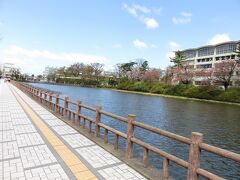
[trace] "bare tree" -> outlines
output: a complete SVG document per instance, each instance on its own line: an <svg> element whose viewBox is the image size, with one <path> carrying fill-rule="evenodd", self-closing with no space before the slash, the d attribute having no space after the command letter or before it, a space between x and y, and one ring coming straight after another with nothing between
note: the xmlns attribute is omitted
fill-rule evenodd
<svg viewBox="0 0 240 180"><path fill-rule="evenodd" d="M83 74L85 66L83 63L75 63L73 64L69 67L68 67L66 71L67 71L67 73L71 76L77 77Z"/></svg>
<svg viewBox="0 0 240 180"><path fill-rule="evenodd" d="M103 68L104 64L98 63L91 63L90 65L93 71L93 75L98 79L102 72L103 72Z"/></svg>

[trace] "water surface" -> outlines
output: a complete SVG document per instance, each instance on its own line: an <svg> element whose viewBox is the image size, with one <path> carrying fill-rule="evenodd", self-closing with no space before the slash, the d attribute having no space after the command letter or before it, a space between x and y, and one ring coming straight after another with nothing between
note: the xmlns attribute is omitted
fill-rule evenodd
<svg viewBox="0 0 240 180"><path fill-rule="evenodd" d="M115 114L127 117L128 114L133 114L137 115L137 121L143 122L150 125L187 137L191 137L191 132L199 132L203 133L205 142L223 148L239 153L240 153L240 106L188 100L161 97L157 96L151 96L129 93L125 93L107 89L91 88L77 87L71 86L53 85L34 83L35 86L55 91L61 92L63 96L69 96L72 101L80 100L87 105L94 106L101 105L105 111L111 112ZM217 156L206 152L202 152L201 167L202 167L228 179L236 179L240 178L240 164ZM188 146L152 133L137 128L135 132L136 137L142 139L146 142L186 160L188 160ZM126 125L121 123L116 120L103 116L102 121L108 125L109 125L126 133ZM174 163L170 163L171 167L171 175L179 179L185 179L186 171L184 168L174 166ZM162 159L154 153L150 153L150 160L153 165L158 168L162 168ZM143 149L137 146L134 146L135 154L142 158ZM121 138L120 148L125 148L125 141ZM94 117L93 113L85 112L90 116ZM110 134L110 139L114 136Z"/></svg>

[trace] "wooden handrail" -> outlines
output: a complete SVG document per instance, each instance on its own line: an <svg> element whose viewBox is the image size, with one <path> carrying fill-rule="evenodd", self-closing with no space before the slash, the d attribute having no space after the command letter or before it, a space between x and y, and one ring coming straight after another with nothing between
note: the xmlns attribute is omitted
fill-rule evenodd
<svg viewBox="0 0 240 180"><path fill-rule="evenodd" d="M183 167L188 169L187 179L198 179L198 175L204 176L209 179L224 179L200 167L200 162L201 150L207 151L214 154L233 160L240 163L240 154L235 153L224 149L207 144L202 142L202 134L198 133L192 133L192 138L187 138L164 130L136 121L135 115L129 115L128 118L122 117L109 112L104 111L98 107L96 108L82 104L82 101L73 102L67 98L60 98L58 94L53 94L45 90L21 83L15 81L11 81L15 86L29 94L35 99L39 101L55 112L63 116L68 117L69 121L71 118L74 124L86 128L85 123L86 119L88 122L89 133L91 133L91 127L92 123L95 123L95 134L100 138L100 128L104 128L104 142L107 143L108 141L108 131L112 132L115 136L114 150L117 150L119 145L119 136L125 138L127 142L126 145L126 156L130 159L133 155L133 143L140 145L144 150L143 163L146 168L148 164L148 158L149 150L163 157L163 179L168 179L169 175L169 160ZM169 153L159 149L139 139L134 136L134 131L135 127L140 128L171 139L185 144L190 145L189 154L189 158L188 162ZM101 122L101 114L123 122L128 124L127 134L113 128ZM96 114L95 121L94 119L84 115L81 112L81 108L84 108L97 113ZM69 103L76 106L75 110L69 108ZM59 103L60 99L64 104L62 107ZM51 101L53 96L55 98L55 102ZM78 122L79 123L75 123L76 117ZM82 121L80 125L81 119Z"/></svg>
<svg viewBox="0 0 240 180"><path fill-rule="evenodd" d="M137 144L142 146L143 147L144 147L158 154L163 157L165 157L170 160L183 167L188 168L188 162L185 161L175 156L168 153L153 146L149 145L149 144L142 141L136 138L131 138L132 141Z"/></svg>
<svg viewBox="0 0 240 180"><path fill-rule="evenodd" d="M164 130L158 129L160 128L153 127L149 125L139 122L135 121L137 122L132 123L136 126L141 128L155 133L169 138L179 141L183 143L191 145L189 144L191 144L191 140L188 138L178 135L175 134Z"/></svg>
<svg viewBox="0 0 240 180"><path fill-rule="evenodd" d="M126 120L128 119L121 116L116 115L102 110L99 112L102 114L113 118L127 123L128 121Z"/></svg>
<svg viewBox="0 0 240 180"><path fill-rule="evenodd" d="M99 123L99 126L112 132L113 133L114 133L126 139L127 137L128 136L124 133L122 133L122 132L115 129L102 123Z"/></svg>
<svg viewBox="0 0 240 180"><path fill-rule="evenodd" d="M220 148L204 143L200 143L199 145L201 149L207 151L218 155L224 157L235 161L240 162L240 154L235 153L224 149Z"/></svg>

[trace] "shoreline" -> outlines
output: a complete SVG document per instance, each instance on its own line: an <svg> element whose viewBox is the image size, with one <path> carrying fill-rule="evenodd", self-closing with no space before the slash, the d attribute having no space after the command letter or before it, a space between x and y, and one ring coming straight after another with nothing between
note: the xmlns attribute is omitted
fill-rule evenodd
<svg viewBox="0 0 240 180"><path fill-rule="evenodd" d="M205 102L217 103L222 104L235 105L240 106L240 103L228 102L224 101L210 100L206 99L192 98L180 96L168 95L161 94L157 94L145 92L132 91L117 89L112 89L112 90L120 92L127 93L137 94L149 96L155 96L169 98L179 99L186 100L191 100Z"/></svg>
<svg viewBox="0 0 240 180"><path fill-rule="evenodd" d="M146 92L133 91L117 89L115 88L98 87L88 86L83 86L75 84L71 84L57 83L39 82L29 82L32 83L38 83L43 84L58 85L69 86L78 87L93 88L106 89L110 89L114 91L126 93L138 94L140 95L153 96L169 98L179 99L186 100L191 100L203 102L209 102L213 103L224 104L240 106L240 103L229 102L225 101L221 101L205 99L193 98L181 96L168 95L162 94L158 94Z"/></svg>

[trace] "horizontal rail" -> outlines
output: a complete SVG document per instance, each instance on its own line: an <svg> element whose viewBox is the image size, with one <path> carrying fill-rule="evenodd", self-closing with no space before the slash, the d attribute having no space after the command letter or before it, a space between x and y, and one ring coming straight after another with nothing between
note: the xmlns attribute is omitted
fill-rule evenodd
<svg viewBox="0 0 240 180"><path fill-rule="evenodd" d="M208 170L201 169L203 168L199 168L196 170L198 174L212 180L223 180L225 179L212 173L207 171Z"/></svg>
<svg viewBox="0 0 240 180"><path fill-rule="evenodd" d="M123 133L122 132L108 126L102 123L97 124L101 127L110 131L126 139L127 138L127 134Z"/></svg>
<svg viewBox="0 0 240 180"><path fill-rule="evenodd" d="M127 118L125 118L121 116L116 115L102 110L99 112L102 114L113 118L127 123L128 122Z"/></svg>
<svg viewBox="0 0 240 180"><path fill-rule="evenodd" d="M203 143L199 144L199 145L202 150L206 150L207 151L218 155L223 157L231 159L235 161L240 162L240 154L235 153L224 149L220 148L210 145L209 145L205 143Z"/></svg>
<svg viewBox="0 0 240 180"><path fill-rule="evenodd" d="M191 140L188 138L178 135L175 134L167 131L162 130L158 128L153 127L149 125L139 122L134 122L133 125L134 125L141 128L145 129L163 136L176 140L189 145L191 144Z"/></svg>
<svg viewBox="0 0 240 180"><path fill-rule="evenodd" d="M93 123L95 123L95 121L91 118L87 116L80 114L75 114L78 116L92 122Z"/></svg>
<svg viewBox="0 0 240 180"><path fill-rule="evenodd" d="M81 104L80 106L84 108L92 111L96 111L96 108L93 108L93 107Z"/></svg>
<svg viewBox="0 0 240 180"><path fill-rule="evenodd" d="M188 162L185 161L175 156L168 153L153 146L149 145L149 144L142 141L136 138L131 138L132 141L137 144L142 146L143 147L147 148L147 149L152 151L164 157L165 157L170 160L174 162L179 165L184 166L182 167L188 168Z"/></svg>

